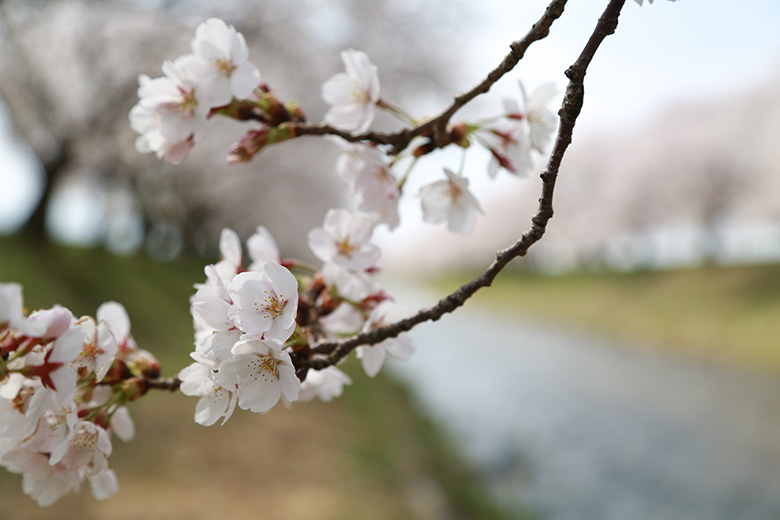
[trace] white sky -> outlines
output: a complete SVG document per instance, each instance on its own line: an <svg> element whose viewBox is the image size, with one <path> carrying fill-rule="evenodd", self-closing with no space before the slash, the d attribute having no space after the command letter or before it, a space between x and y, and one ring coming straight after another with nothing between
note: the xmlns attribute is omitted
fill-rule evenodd
<svg viewBox="0 0 780 520"><path fill-rule="evenodd" d="M586 79L586 103L574 133L576 137L619 131L647 122L656 113L673 104L690 103L721 98L758 82L780 67L780 3L776 0L757 0L742 2L730 0L682 0L674 3L662 0L641 7L629 0L624 8L616 34L608 37L596 56ZM478 108L487 111L497 110L503 97L519 98L516 80L521 77L529 90L550 81L558 84L561 94L565 85L564 69L575 60L606 2L591 0L571 0L562 18L555 23L549 38L532 46L518 68L497 84ZM546 0L481 0L477 27L463 30L463 38L470 38L468 55L464 57L464 68L473 85L503 58L510 42L522 35L539 16L546 4ZM0 123L0 233L19 225L20 216L35 197L38 176L17 151L22 148L10 142ZM414 194L419 187L411 184L404 205L404 221L416 223L421 217ZM485 175L474 175L479 180L471 185L477 194L502 191L503 182L518 182L505 176L488 187ZM433 158L426 169L434 171L445 165L457 169L460 154L452 153ZM468 165L483 168L488 158L476 151L469 154ZM417 226L401 226L392 239L384 238L390 245Z"/></svg>

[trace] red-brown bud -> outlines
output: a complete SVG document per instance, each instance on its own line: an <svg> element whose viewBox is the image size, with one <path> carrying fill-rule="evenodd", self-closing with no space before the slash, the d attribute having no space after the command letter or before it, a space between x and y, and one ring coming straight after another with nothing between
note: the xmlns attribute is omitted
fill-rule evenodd
<svg viewBox="0 0 780 520"><path fill-rule="evenodd" d="M413 157L420 157L429 153L430 153L436 149L436 146L434 142L430 140L420 145L413 150Z"/></svg>
<svg viewBox="0 0 780 520"><path fill-rule="evenodd" d="M148 389L148 385L145 379L140 377L133 377L114 386L114 392L119 393L124 397L126 402L131 402L136 400L143 396Z"/></svg>
<svg viewBox="0 0 780 520"><path fill-rule="evenodd" d="M468 137L469 129L467 124L463 122L460 122L453 125L450 130L449 135L450 140L455 144L460 147L464 148L468 148L471 144Z"/></svg>

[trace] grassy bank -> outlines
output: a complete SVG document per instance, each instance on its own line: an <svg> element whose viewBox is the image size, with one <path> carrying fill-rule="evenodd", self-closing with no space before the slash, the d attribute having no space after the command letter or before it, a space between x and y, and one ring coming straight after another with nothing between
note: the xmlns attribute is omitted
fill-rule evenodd
<svg viewBox="0 0 780 520"><path fill-rule="evenodd" d="M473 304L488 307L509 316L516 312L529 313L550 321L577 326L650 347L743 368L780 372L780 265L739 267L716 267L658 272L575 274L556 277L514 273L502 273L491 287L485 289L475 297ZM464 277L450 278L441 284L444 290L451 290L468 278Z"/></svg>
<svg viewBox="0 0 780 520"><path fill-rule="evenodd" d="M136 440L126 444L116 440L111 462L120 479L120 492L105 502L93 501L87 488L79 495L65 497L52 508L41 509L21 492L21 478L0 470L0 519L135 519L139 518L238 519L250 518L319 519L377 519L502 518L439 431L415 410L408 393L396 383L382 377L369 381L356 363L346 368L355 381L335 403L296 404L290 411L278 408L263 416L238 410L225 426L201 427L192 420L196 400L178 394L152 393L130 407L137 426ZM41 245L32 246L17 239L0 239L0 280L23 283L26 306L31 309L61 303L77 314L93 314L99 304L112 298L125 304L131 317L133 333L140 345L158 355L167 376L189 363L188 354L192 347L192 326L187 304L194 282L203 281L202 262L159 264L141 257L121 258L100 252Z"/></svg>

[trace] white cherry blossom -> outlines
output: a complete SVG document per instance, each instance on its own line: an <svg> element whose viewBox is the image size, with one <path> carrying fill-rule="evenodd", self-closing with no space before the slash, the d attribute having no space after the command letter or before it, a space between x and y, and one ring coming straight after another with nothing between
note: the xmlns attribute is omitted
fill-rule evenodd
<svg viewBox="0 0 780 520"><path fill-rule="evenodd" d="M64 406L75 397L77 376L76 372L71 366L81 351L84 343L85 335L84 331L77 326L68 330L58 337L49 348L42 359L36 359L28 354L25 365L41 382L46 389L54 393L59 404Z"/></svg>
<svg viewBox="0 0 780 520"><path fill-rule="evenodd" d="M241 242L240 238L236 232L229 228L224 228L220 235L219 245L221 257L220 261L214 264L214 268L224 283L226 284L230 282L234 276L242 270L243 260L243 255Z"/></svg>
<svg viewBox="0 0 780 520"><path fill-rule="evenodd" d="M95 373L95 382L100 382L108 371L118 351L118 343L109 327L108 322L103 319L97 325L92 317L86 316L79 319L76 325L84 330L85 338L81 352L73 363L73 368L85 370L85 374ZM98 315L105 314L106 307L100 306L105 312L98 311Z"/></svg>
<svg viewBox="0 0 780 520"><path fill-rule="evenodd" d="M88 480L90 484L91 491L94 498L98 500L103 500L118 492L118 479L115 473L112 469L108 468L93 475L89 476Z"/></svg>
<svg viewBox="0 0 780 520"><path fill-rule="evenodd" d="M248 61L248 47L242 34L236 31L234 27L217 18L210 18L196 28L195 37L191 43L193 54L186 57L183 65L199 83L205 101L213 108L229 104L232 98L244 99L250 96L260 81L260 74L257 68Z"/></svg>
<svg viewBox="0 0 780 520"><path fill-rule="evenodd" d="M365 322L363 315L354 305L344 302L342 302L334 311L320 318L319 323L329 337L337 337L343 335L351 335L355 334L361 330ZM356 299L361 300L369 295L367 294L361 298ZM340 293L341 296L345 297L347 296Z"/></svg>
<svg viewBox="0 0 780 520"><path fill-rule="evenodd" d="M18 331L22 334L35 337L42 336L46 330L45 324L29 320L24 314L24 310L21 285L14 283L2 283L0 286L0 331L6 326Z"/></svg>
<svg viewBox="0 0 780 520"><path fill-rule="evenodd" d="M44 453L50 453L68 439L69 433L67 422L67 418L76 414L76 408L75 403L70 402L65 407L57 406L51 406L47 408L36 424L33 433L25 438L20 445L27 449Z"/></svg>
<svg viewBox="0 0 780 520"><path fill-rule="evenodd" d="M389 169L375 170L376 182L366 185L359 193L358 198L359 202L358 206L359 210L374 218L379 222L386 224L391 231L399 225L400 221L398 206L401 194L397 179L392 174Z"/></svg>
<svg viewBox="0 0 780 520"><path fill-rule="evenodd" d="M258 226L255 233L247 239L247 250L252 261L248 270L260 270L267 262L271 261L277 263L281 263L279 248L270 232L263 226Z"/></svg>
<svg viewBox="0 0 780 520"><path fill-rule="evenodd" d="M22 488L24 493L30 496L43 508L51 505L64 495L73 492L78 491L83 480L78 471L67 468L64 464L50 464L49 457L45 454L22 449L18 449L6 454L1 461L9 471L23 474Z"/></svg>
<svg viewBox="0 0 780 520"><path fill-rule="evenodd" d="M380 85L376 66L372 64L365 52L349 49L341 52L341 57L344 63L346 72L337 74L324 83L322 87L322 96L325 101L332 106L325 116L325 122L339 129L361 133L368 129L373 119L376 104L379 100Z"/></svg>
<svg viewBox="0 0 780 520"><path fill-rule="evenodd" d="M342 394L344 385L350 385L352 381L349 376L334 366L330 366L322 370L316 371L310 370L305 381L301 385L299 396L299 401L306 402L313 400L315 397L324 402L329 402Z"/></svg>
<svg viewBox="0 0 780 520"><path fill-rule="evenodd" d="M522 82L518 81L523 101L524 119L528 123L530 141L532 148L541 153L545 153L550 140L557 125L557 120L554 114L546 107L557 94L557 90L554 84L550 83L539 86L529 97ZM508 114L517 108L512 100L506 100Z"/></svg>
<svg viewBox="0 0 780 520"><path fill-rule="evenodd" d="M165 138L161 131L161 113L138 104L130 110L129 117L131 128L141 135L135 141L136 150L142 154L155 153L157 157L173 165L178 165L187 157L194 144L194 139L190 137L178 142L173 142Z"/></svg>
<svg viewBox="0 0 780 520"><path fill-rule="evenodd" d="M332 139L342 150L336 164L336 171L339 176L348 186L352 195L357 199L359 210L373 217L379 222L386 223L391 230L399 225L398 204L401 193L398 180L391 170L387 155L380 149L362 144L353 144L340 139Z"/></svg>
<svg viewBox="0 0 780 520"><path fill-rule="evenodd" d="M468 189L469 180L460 176L445 168L446 180L438 181L423 187L420 191L423 219L427 222L438 224L446 221L450 231L457 233L467 234L472 231L476 222L476 213L481 211L478 201Z"/></svg>
<svg viewBox="0 0 780 520"><path fill-rule="evenodd" d="M247 334L262 335L267 339L277 339L283 342L295 331L298 301L297 280L289 270L273 262L267 262L260 272L251 271L242 273L235 277L229 291L234 303L229 312L236 326Z"/></svg>
<svg viewBox="0 0 780 520"><path fill-rule="evenodd" d="M79 419L75 413L67 416L67 423L69 431L68 438L52 451L49 460L49 465L54 465L60 462L70 469L79 470L82 475L91 476L108 469L108 458L112 451L112 447L109 435L104 429L92 422Z"/></svg>
<svg viewBox="0 0 780 520"><path fill-rule="evenodd" d="M374 219L361 215L354 215L344 209L332 209L326 214L322 228L313 229L309 234L309 247L322 261L335 263L351 270L360 271L374 267L380 255L379 247L368 243L375 225Z"/></svg>
<svg viewBox="0 0 780 520"><path fill-rule="evenodd" d="M335 286L338 294L341 297L354 302L358 302L364 299L377 290L376 284L372 276L366 271L354 271L332 262L326 262L322 269L323 278L326 283L331 286Z"/></svg>
<svg viewBox="0 0 780 520"><path fill-rule="evenodd" d="M300 381L297 376L289 354L282 349L282 341L249 339L238 343L233 349L233 357L221 363L216 381L222 386L238 385L238 407L257 413L267 412L281 399L287 403L297 400L300 388Z"/></svg>
<svg viewBox="0 0 780 520"><path fill-rule="evenodd" d="M216 370L219 365L215 362L196 355L192 355L196 362L181 370L177 376L182 382L180 389L183 395L201 397L196 406L195 415L195 422L204 426L212 425L222 418L222 425L232 416L237 400L236 385L225 381L220 384L216 379Z"/></svg>
<svg viewBox="0 0 780 520"><path fill-rule="evenodd" d="M404 361L410 359L415 350L408 333L401 333L396 337L387 339L377 344L370 346L361 346L357 348L357 354L367 375L373 377L380 371L387 354ZM372 312L365 326L364 331L374 330L394 323L408 317L412 314L412 310L389 301L385 301L379 304Z"/></svg>
<svg viewBox="0 0 780 520"><path fill-rule="evenodd" d="M527 122L520 120L510 120L502 122L487 129L487 133L482 137L493 156L487 168L491 178L495 177L499 169L503 168L511 173L522 176L527 175L533 165L533 161L531 157L531 146Z"/></svg>
<svg viewBox="0 0 780 520"><path fill-rule="evenodd" d="M164 77L152 79L145 75L139 76L138 102L129 114L132 128L143 135L136 140L136 148L141 153L155 152L158 156L175 165L184 159L193 145L204 137L207 119L210 107L202 98L197 80L185 69L186 60L181 57L176 62L166 61L163 66Z"/></svg>
<svg viewBox="0 0 780 520"><path fill-rule="evenodd" d="M210 333L216 331L221 332L228 331L236 326L229 314L233 301L215 266L210 265L203 268L208 280L206 284L201 284L191 299L191 310L196 326Z"/></svg>
<svg viewBox="0 0 780 520"><path fill-rule="evenodd" d="M28 318L29 321L43 324L45 328L44 332L39 336L48 339L55 339L61 335L70 328L75 319L72 313L67 308L56 305L50 309L39 310L30 314Z"/></svg>

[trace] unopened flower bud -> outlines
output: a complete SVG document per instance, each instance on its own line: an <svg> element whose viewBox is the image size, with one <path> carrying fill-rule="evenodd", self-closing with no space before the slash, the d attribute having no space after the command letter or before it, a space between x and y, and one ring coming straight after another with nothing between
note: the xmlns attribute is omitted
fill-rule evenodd
<svg viewBox="0 0 780 520"><path fill-rule="evenodd" d="M469 132L469 128L467 124L463 122L459 122L452 126L449 133L450 140L459 147L466 148L470 147L470 141L468 137Z"/></svg>
<svg viewBox="0 0 780 520"><path fill-rule="evenodd" d="M238 142L233 145L227 158L227 163L233 165L250 162L256 154L260 152L267 143L268 129L266 126L259 129L249 130Z"/></svg>
<svg viewBox="0 0 780 520"><path fill-rule="evenodd" d="M436 149L436 146L434 142L430 140L415 148L413 152L413 157L420 157L429 153L430 153Z"/></svg>
<svg viewBox="0 0 780 520"><path fill-rule="evenodd" d="M289 120L288 112L284 106L276 97L273 93L269 92L264 96L262 97L259 103L260 110L267 116L268 123L272 126L277 126Z"/></svg>
<svg viewBox="0 0 780 520"><path fill-rule="evenodd" d="M148 379L156 379L160 377L161 371L159 361L149 352L140 348L133 356L130 363L131 372L136 375L142 375Z"/></svg>
<svg viewBox="0 0 780 520"><path fill-rule="evenodd" d="M284 105L288 115L288 119L293 121L300 122L306 122L306 117L301 108L295 101L289 101Z"/></svg>
<svg viewBox="0 0 780 520"><path fill-rule="evenodd" d="M130 370L125 362L121 359L117 357L113 361L109 369L101 381L104 384L113 384L125 380L132 376Z"/></svg>
<svg viewBox="0 0 780 520"><path fill-rule="evenodd" d="M145 394L148 388L148 385L145 379L140 377L135 377L128 379L119 384L114 386L114 392L122 395L127 403L137 400Z"/></svg>

